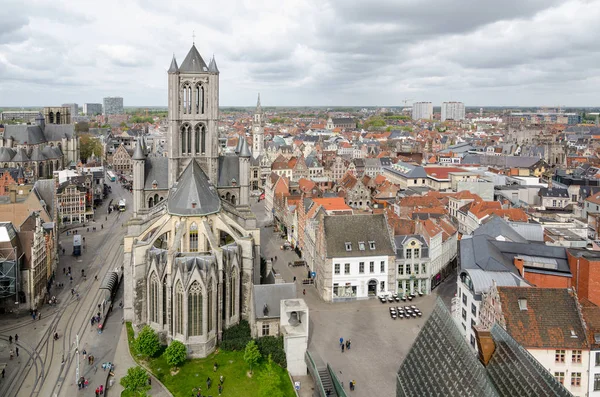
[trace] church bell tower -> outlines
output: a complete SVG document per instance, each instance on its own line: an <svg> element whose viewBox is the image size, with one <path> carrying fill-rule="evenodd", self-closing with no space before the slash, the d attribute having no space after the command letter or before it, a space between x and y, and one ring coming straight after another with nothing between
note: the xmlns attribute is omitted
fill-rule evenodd
<svg viewBox="0 0 600 397"><path fill-rule="evenodd" d="M264 148L264 117L261 105L260 98L260 94L258 94L257 105L252 124L253 144L252 153L254 158L257 158L263 154Z"/></svg>
<svg viewBox="0 0 600 397"><path fill-rule="evenodd" d="M179 67L174 55L168 73L168 100L169 146L168 150L169 164L168 184L171 188L191 160L196 161L215 186L218 180L218 134L217 123L219 115L219 72L213 56L208 67L193 44L190 50Z"/></svg>

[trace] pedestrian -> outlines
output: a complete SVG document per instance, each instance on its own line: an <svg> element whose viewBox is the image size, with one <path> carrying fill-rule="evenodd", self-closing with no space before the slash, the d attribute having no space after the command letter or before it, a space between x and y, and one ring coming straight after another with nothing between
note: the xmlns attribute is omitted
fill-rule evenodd
<svg viewBox="0 0 600 397"><path fill-rule="evenodd" d="M340 337L339 342L341 346L344 342L344 341L343 337Z"/></svg>
<svg viewBox="0 0 600 397"><path fill-rule="evenodd" d="M99 276L95 275L95 281L98 281L98 277Z"/></svg>
<svg viewBox="0 0 600 397"><path fill-rule="evenodd" d="M210 389L211 384L211 380L210 377L208 377L206 382L207 386L207 389Z"/></svg>
<svg viewBox="0 0 600 397"><path fill-rule="evenodd" d="M103 385L100 385L100 389L99 392L100 390L100 395L103 395L103 388L104 390Z"/></svg>
<svg viewBox="0 0 600 397"><path fill-rule="evenodd" d="M327 389L326 392L326 397L330 397L331 393L331 389Z"/></svg>
<svg viewBox="0 0 600 397"><path fill-rule="evenodd" d="M42 315L41 317L41 312L39 312L38 315L38 320L42 320L41 319Z"/></svg>
<svg viewBox="0 0 600 397"><path fill-rule="evenodd" d="M352 382L353 386L352 385L352 390L354 390L356 386L356 382L353 378Z"/></svg>
<svg viewBox="0 0 600 397"><path fill-rule="evenodd" d="M341 352L344 353L345 345L343 344L341 344Z"/></svg>
<svg viewBox="0 0 600 397"><path fill-rule="evenodd" d="M148 380L148 384L150 387L152 383L151 378L149 375Z"/></svg>
<svg viewBox="0 0 600 397"><path fill-rule="evenodd" d="M70 284L72 284L73 278L71 275L70 280Z"/></svg>
<svg viewBox="0 0 600 397"><path fill-rule="evenodd" d="M87 353L85 349L82 351L84 360L87 358Z"/></svg>
<svg viewBox="0 0 600 397"><path fill-rule="evenodd" d="M14 353L12 349L11 348L9 352L10 360L11 360L13 359Z"/></svg>
<svg viewBox="0 0 600 397"><path fill-rule="evenodd" d="M95 396L98 397L99 397L99 388L96 388L95 392Z"/></svg>
<svg viewBox="0 0 600 397"><path fill-rule="evenodd" d="M65 275L66 271L66 270L63 266L63 275Z"/></svg>
<svg viewBox="0 0 600 397"><path fill-rule="evenodd" d="M349 338L347 341L347 350L350 350L351 346L351 341Z"/></svg>
<svg viewBox="0 0 600 397"><path fill-rule="evenodd" d="M16 356L19 357L19 348L17 347L15 348Z"/></svg>
<svg viewBox="0 0 600 397"><path fill-rule="evenodd" d="M85 388L87 388L89 384L89 383L88 379L85 379L84 384Z"/></svg>
<svg viewBox="0 0 600 397"><path fill-rule="evenodd" d="M218 389L219 395L223 394L222 393L222 386L223 385L219 384Z"/></svg>
<svg viewBox="0 0 600 397"><path fill-rule="evenodd" d="M35 313L32 309L31 311L31 315L33 320L35 320Z"/></svg>
<svg viewBox="0 0 600 397"><path fill-rule="evenodd" d="M306 291L307 290L303 289L303 295L306 295Z"/></svg>
<svg viewBox="0 0 600 397"><path fill-rule="evenodd" d="M71 268L69 265L68 270L69 275L71 272Z"/></svg>
<svg viewBox="0 0 600 397"><path fill-rule="evenodd" d="M18 343L18 334L15 334L15 343Z"/></svg>
<svg viewBox="0 0 600 397"><path fill-rule="evenodd" d="M88 357L88 365L91 365L91 361L92 357L91 355L89 356Z"/></svg>
<svg viewBox="0 0 600 397"><path fill-rule="evenodd" d="M9 343L12 344L13 338L11 334L9 337Z"/></svg>
<svg viewBox="0 0 600 397"><path fill-rule="evenodd" d="M65 254L65 250L63 247L62 251L63 255Z"/></svg>
<svg viewBox="0 0 600 397"><path fill-rule="evenodd" d="M224 379L223 375L220 375L220 380L219 378L220 384L222 384L224 383Z"/></svg>
<svg viewBox="0 0 600 397"><path fill-rule="evenodd" d="M294 276L293 279L294 282L296 282L296 276Z"/></svg>
<svg viewBox="0 0 600 397"><path fill-rule="evenodd" d="M1 374L3 379L4 377L5 379L5 369L3 368Z"/></svg>
<svg viewBox="0 0 600 397"><path fill-rule="evenodd" d="M353 381L350 381L349 384L350 390L353 391L354 389L354 385Z"/></svg>
<svg viewBox="0 0 600 397"><path fill-rule="evenodd" d="M218 364L215 362L213 366L213 372L216 372L218 367Z"/></svg>

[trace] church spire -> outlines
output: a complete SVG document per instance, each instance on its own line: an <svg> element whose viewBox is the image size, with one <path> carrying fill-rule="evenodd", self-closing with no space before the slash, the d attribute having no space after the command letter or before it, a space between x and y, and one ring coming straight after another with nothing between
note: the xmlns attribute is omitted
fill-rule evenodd
<svg viewBox="0 0 600 397"><path fill-rule="evenodd" d="M258 113L262 113L262 110L260 98L260 93L258 93L258 97L257 101L256 112Z"/></svg>
<svg viewBox="0 0 600 397"><path fill-rule="evenodd" d="M168 73L177 73L179 70L175 56L175 54L173 54L172 62L171 63L170 67L168 71Z"/></svg>

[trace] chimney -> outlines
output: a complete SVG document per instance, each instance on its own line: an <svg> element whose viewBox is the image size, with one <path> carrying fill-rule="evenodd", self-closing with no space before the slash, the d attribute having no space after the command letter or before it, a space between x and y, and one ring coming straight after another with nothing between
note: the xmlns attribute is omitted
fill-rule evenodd
<svg viewBox="0 0 600 397"><path fill-rule="evenodd" d="M492 356L495 351L495 343L492 337L489 329L486 329L481 326L472 327L474 328L477 345L479 359L484 366L487 366Z"/></svg>
<svg viewBox="0 0 600 397"><path fill-rule="evenodd" d="M17 195L17 191L13 189L14 190L10 190L10 203L16 203Z"/></svg>
<svg viewBox="0 0 600 397"><path fill-rule="evenodd" d="M513 262L519 273L523 278L524 275L524 260L521 258L515 257Z"/></svg>

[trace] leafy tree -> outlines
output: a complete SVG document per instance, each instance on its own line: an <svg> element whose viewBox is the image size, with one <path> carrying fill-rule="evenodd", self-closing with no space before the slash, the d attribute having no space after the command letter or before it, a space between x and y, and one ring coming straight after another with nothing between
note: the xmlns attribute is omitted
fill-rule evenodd
<svg viewBox="0 0 600 397"><path fill-rule="evenodd" d="M270 354L267 363L264 370L258 375L258 384L260 385L259 394L260 397L283 397L284 394L281 388L281 380L275 368L272 360Z"/></svg>
<svg viewBox="0 0 600 397"><path fill-rule="evenodd" d="M123 127L127 127L127 124L125 122L121 122L120 125L120 127L125 128Z"/></svg>
<svg viewBox="0 0 600 397"><path fill-rule="evenodd" d="M244 354L244 360L249 364L250 368L250 373L252 373L252 367L257 364L261 357L261 354L254 340L250 340L246 346Z"/></svg>
<svg viewBox="0 0 600 397"><path fill-rule="evenodd" d="M146 370L139 366L128 368L126 377L121 378L120 383L125 389L130 391L136 394L141 397L147 396L146 392L152 387L148 383L148 375Z"/></svg>
<svg viewBox="0 0 600 397"><path fill-rule="evenodd" d="M80 158L84 163L90 156L94 155L98 157L102 156L103 148L101 142L90 134L84 134L80 136Z"/></svg>
<svg viewBox="0 0 600 397"><path fill-rule="evenodd" d="M283 336L276 337L274 336L266 336L256 340L257 345L262 356L264 358L270 357L274 363L279 365L284 368L287 366L286 357L283 345Z"/></svg>
<svg viewBox="0 0 600 397"><path fill-rule="evenodd" d="M184 344L179 341L173 340L166 350L164 354L166 355L167 363L171 366L177 367L186 361L187 357L187 350Z"/></svg>
<svg viewBox="0 0 600 397"><path fill-rule="evenodd" d="M135 341L137 351L141 354L145 356L151 357L155 355L160 349L160 345L159 338L157 334L151 327L146 325L141 331Z"/></svg>

